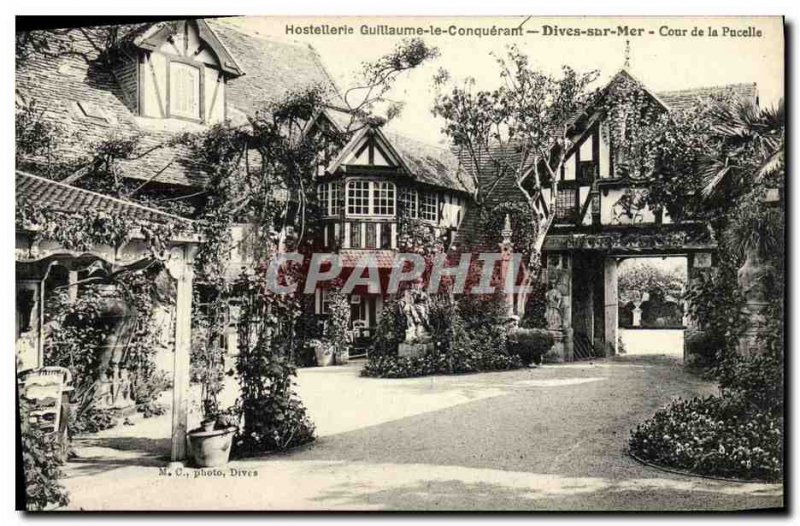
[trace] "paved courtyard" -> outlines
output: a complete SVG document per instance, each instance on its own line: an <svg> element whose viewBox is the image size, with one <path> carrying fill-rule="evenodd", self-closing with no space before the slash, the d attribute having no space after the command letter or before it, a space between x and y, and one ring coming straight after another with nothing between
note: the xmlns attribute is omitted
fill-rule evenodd
<svg viewBox="0 0 800 526"><path fill-rule="evenodd" d="M67 466L70 509L180 510L227 509L270 510L667 510L747 509L782 506L782 490L779 485L725 482L670 474L638 464L624 453L629 429L675 397L713 393L715 387L680 369L674 356L660 354L631 356L599 361L486 374L397 380L359 378L359 363L344 367L303 369L299 375L299 391L318 428L318 441L288 453L238 461L217 472L187 469L179 476L160 473L169 449L169 416L146 420L78 440L78 458Z"/></svg>

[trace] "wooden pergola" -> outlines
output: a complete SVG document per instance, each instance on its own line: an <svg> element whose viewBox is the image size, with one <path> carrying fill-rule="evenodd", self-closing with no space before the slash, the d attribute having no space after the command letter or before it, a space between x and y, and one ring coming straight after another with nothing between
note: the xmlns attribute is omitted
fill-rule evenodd
<svg viewBox="0 0 800 526"><path fill-rule="evenodd" d="M193 262L200 240L193 232L193 221L130 202L75 187L17 170L15 194L18 208L23 203L34 203L48 209L71 214L78 214L86 210L102 211L110 215L123 216L141 222L169 222L180 227L164 247L156 251L140 232L130 232L130 239L119 246L95 245L84 251L69 250L59 243L45 238L36 225L16 224L15 252L17 311L17 340L21 338L21 325L25 325L34 341L35 352L29 367L43 367L43 342L45 281L54 265L65 266L72 275L91 266L102 266L109 274L124 269L142 269L156 261L161 261L176 284L176 310L175 317L171 462L180 463L185 458L190 374L190 362ZM21 307L31 311L22 314L33 323L21 322Z"/></svg>

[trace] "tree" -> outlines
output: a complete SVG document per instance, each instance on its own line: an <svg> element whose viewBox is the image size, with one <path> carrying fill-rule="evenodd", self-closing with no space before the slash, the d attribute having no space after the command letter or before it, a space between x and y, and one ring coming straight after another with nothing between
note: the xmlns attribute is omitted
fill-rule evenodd
<svg viewBox="0 0 800 526"><path fill-rule="evenodd" d="M516 225L516 229L529 231L527 246L517 247L526 257L526 272L522 285L529 285L539 270L540 255L546 234L554 218L560 171L572 147L575 119L593 98L587 87L597 76L597 72L579 73L565 65L559 75L552 75L533 68L528 57L513 45L508 50L506 58L498 57L501 85L493 90L474 90L474 79L467 79L463 86L453 86L448 93L438 93L433 112L445 120L443 130L462 160L476 204L480 207L486 206L495 190L502 181L512 181L525 199L529 221L523 225ZM440 89L448 82L448 74L442 71L434 81ZM519 298L520 314L524 309L526 299L524 294Z"/></svg>
<svg viewBox="0 0 800 526"><path fill-rule="evenodd" d="M663 206L676 215L706 221L713 230L718 244L720 267L718 279L734 282L727 285L711 280L703 290L692 292L694 307L707 322L719 316L722 329L730 325L728 311L735 307L735 299L731 296L729 304L720 301L720 290L736 290L736 272L749 256L753 265L768 262L770 276L764 276L770 285L768 295L782 297L784 210L781 196L784 185L784 149L785 133L783 102L775 108L758 108L754 101L737 99L730 94L723 94L696 103L685 111L674 113L660 123L654 143L656 169L647 199L656 206ZM769 317L782 321L782 315Z"/></svg>
<svg viewBox="0 0 800 526"><path fill-rule="evenodd" d="M685 277L678 269L665 267L662 263L646 260L631 260L620 266L618 283L620 300L625 303L629 301L641 301L643 294L655 290L659 291L663 297L671 297L678 301L682 299L683 293L686 283Z"/></svg>

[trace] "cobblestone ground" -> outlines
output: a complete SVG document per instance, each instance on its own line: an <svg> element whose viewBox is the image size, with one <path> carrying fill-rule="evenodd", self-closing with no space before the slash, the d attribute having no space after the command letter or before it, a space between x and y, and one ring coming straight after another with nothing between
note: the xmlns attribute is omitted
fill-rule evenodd
<svg viewBox="0 0 800 526"><path fill-rule="evenodd" d="M629 429L675 397L714 393L714 387L679 368L673 355L638 355L599 361L499 373L397 380L358 378L358 365L301 370L298 381L300 393L318 427L319 438L314 444L285 454L231 462L225 469L215 472L188 469L168 476L159 470L168 451L169 415L79 440L77 450L80 457L69 464L66 484L73 497L69 509L192 509L286 510L290 509L391 510L735 510L783 506L781 485L732 483L670 474L638 464L624 453Z"/></svg>

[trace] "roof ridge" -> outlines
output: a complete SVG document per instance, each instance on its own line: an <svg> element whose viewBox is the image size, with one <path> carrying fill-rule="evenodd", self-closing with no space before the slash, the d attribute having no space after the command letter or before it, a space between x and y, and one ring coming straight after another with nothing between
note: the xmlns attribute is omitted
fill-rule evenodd
<svg viewBox="0 0 800 526"><path fill-rule="evenodd" d="M51 184L72 190L92 195L115 202L119 203L125 206L129 206L159 215L165 216L192 224L194 220L159 210L155 208L148 207L135 202L122 199L97 192L81 188L58 181L50 179L21 170L15 170L15 174L38 180L48 184Z"/></svg>
<svg viewBox="0 0 800 526"><path fill-rule="evenodd" d="M391 130L381 130L386 134L390 136L392 135L407 140L415 142L422 145L440 150L449 152L450 150L443 146L420 139L409 135L404 133Z"/></svg>
<svg viewBox="0 0 800 526"><path fill-rule="evenodd" d="M742 86L757 86L757 82L736 82L732 83L721 84L711 85L707 85L685 88L678 89L674 90L663 90L656 93L663 93L672 94L694 92L700 90L709 90Z"/></svg>

